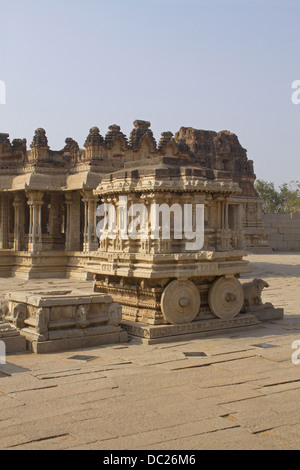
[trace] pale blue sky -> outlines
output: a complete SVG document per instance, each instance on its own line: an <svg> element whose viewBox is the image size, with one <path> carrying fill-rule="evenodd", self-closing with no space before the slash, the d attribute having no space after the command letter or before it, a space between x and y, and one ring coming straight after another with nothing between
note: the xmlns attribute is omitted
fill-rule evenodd
<svg viewBox="0 0 300 470"><path fill-rule="evenodd" d="M218 131L226 129L238 135L241 145L248 150L248 158L253 159L257 177L278 183L300 178L299 154L300 150L300 105L291 104L292 82L300 79L299 47L300 43L300 0L75 0L1 0L1 46L0 79L5 81L7 89L6 105L0 105L0 132L8 132L11 138L27 138L29 147L35 128L45 127L51 149L62 149L66 137L73 137L82 147L91 126L98 126L103 136L111 124L119 124L125 134L129 135L135 119L150 120L155 137L159 140L161 132L171 130L174 134L182 125Z"/></svg>

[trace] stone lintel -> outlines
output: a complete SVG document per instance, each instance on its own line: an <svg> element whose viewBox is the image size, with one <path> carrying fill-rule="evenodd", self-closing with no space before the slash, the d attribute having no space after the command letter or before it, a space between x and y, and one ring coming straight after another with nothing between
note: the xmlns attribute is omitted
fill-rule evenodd
<svg viewBox="0 0 300 470"><path fill-rule="evenodd" d="M82 292L76 293L76 291L69 291L65 293L55 292L51 293L50 291L49 294L40 292L21 293L10 293L6 295L5 300L11 302L24 303L36 307L44 307L76 305L95 304L100 303L104 303L108 304L112 302L111 296L104 294L83 294Z"/></svg>

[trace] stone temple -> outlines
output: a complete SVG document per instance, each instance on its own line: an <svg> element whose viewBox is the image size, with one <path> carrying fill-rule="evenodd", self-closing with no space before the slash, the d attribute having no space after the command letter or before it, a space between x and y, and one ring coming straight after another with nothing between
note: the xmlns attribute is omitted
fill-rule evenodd
<svg viewBox="0 0 300 470"><path fill-rule="evenodd" d="M128 139L117 125L112 125L104 137L96 126L91 129L82 150L73 138L67 138L63 150L50 150L45 129L37 129L28 150L26 140L16 139L11 144L8 134L0 134L0 276L34 279L59 277L64 278L95 279L95 286L90 301L72 293L35 293L25 299L10 293L4 308L6 320L34 344L54 342L63 346L67 337L69 347L117 342L125 339L127 333L147 340L172 337L184 333L188 335L222 328L255 325L263 319L279 313L269 305L261 305L260 292L245 306L245 294L238 277L250 270L245 257L247 251L259 252L268 249L268 237L262 221L262 202L254 188L255 175L252 162L236 136L228 131L215 132L183 127L174 135L170 132L163 132L157 144L148 121L137 120ZM145 238L136 240L119 238L100 240L97 235L97 207L102 203L111 204L119 215L119 198L125 196L129 205L142 203L148 208L152 204L174 204L183 209L186 204L204 204L204 246L196 252L187 249L184 241L175 236L175 220L168 240Z"/></svg>

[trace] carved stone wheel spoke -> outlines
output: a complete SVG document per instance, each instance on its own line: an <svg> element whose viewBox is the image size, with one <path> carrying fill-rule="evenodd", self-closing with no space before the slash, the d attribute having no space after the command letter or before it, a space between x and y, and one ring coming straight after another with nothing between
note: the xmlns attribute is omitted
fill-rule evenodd
<svg viewBox="0 0 300 470"><path fill-rule="evenodd" d="M244 295L242 286L240 282L235 278L229 278L221 277L214 281L210 289L208 298L209 304L211 310L218 318L223 319L228 319L233 318L238 315L242 308L244 300Z"/></svg>
<svg viewBox="0 0 300 470"><path fill-rule="evenodd" d="M165 289L162 295L161 302L161 309L164 316L169 323L174 324L188 323L194 320L199 310L201 302L200 301L200 295L196 286L190 281L174 280Z"/></svg>

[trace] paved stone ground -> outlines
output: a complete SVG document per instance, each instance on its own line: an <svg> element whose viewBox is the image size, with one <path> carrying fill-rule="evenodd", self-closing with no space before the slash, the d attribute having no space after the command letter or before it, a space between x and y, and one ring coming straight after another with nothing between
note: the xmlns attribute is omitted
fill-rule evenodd
<svg viewBox="0 0 300 470"><path fill-rule="evenodd" d="M138 450L249 449L300 449L300 366L292 364L292 343L300 338L299 294L300 290L300 254L250 255L254 271L248 278L262 277L270 283L270 288L264 291L263 300L285 308L285 320L265 323L262 327L245 332L236 332L204 339L153 346L140 345L132 343L42 356L31 354L8 356L6 365L0 365L0 449L73 449ZM0 294L17 289L68 287L73 283L64 280L34 281L7 280L1 279ZM93 356L88 362L73 358L78 355ZM87 288L92 283L75 283L76 287ZM207 356L190 356L185 353L202 353ZM257 344L269 344L276 347L262 348Z"/></svg>

